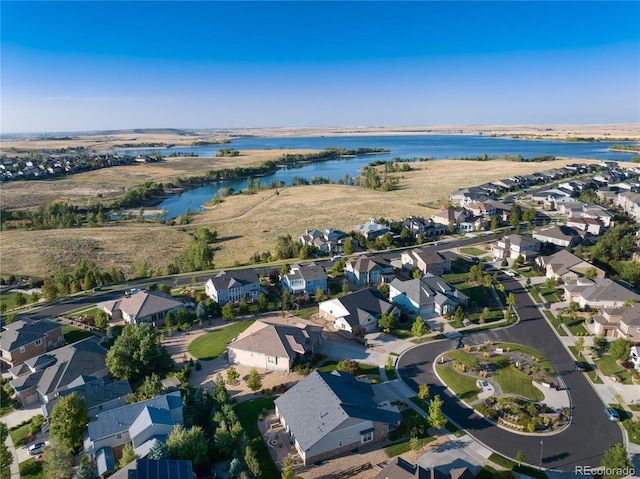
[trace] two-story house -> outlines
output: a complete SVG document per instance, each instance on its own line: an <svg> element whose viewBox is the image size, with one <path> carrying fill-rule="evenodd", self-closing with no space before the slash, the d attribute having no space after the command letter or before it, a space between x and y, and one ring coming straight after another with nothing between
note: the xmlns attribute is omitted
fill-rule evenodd
<svg viewBox="0 0 640 479"><path fill-rule="evenodd" d="M514 234L512 235L505 236L491 245L492 250L492 254L495 259L517 259L521 254L525 261L530 261L539 255L541 247L541 242L537 240L521 235Z"/></svg>
<svg viewBox="0 0 640 479"><path fill-rule="evenodd" d="M403 252L401 255L401 259L402 267L406 269L418 269L424 274L429 273L438 276L440 276L451 270L451 260L443 254L439 252L432 252L418 248L417 248L412 250Z"/></svg>
<svg viewBox="0 0 640 479"><path fill-rule="evenodd" d="M238 302L244 298L248 300L256 300L260 292L260 283L257 274L252 270L239 270L227 272L223 271L207 281L205 285L205 290L207 295L221 305L231 302Z"/></svg>
<svg viewBox="0 0 640 479"><path fill-rule="evenodd" d="M375 285L387 281L393 274L393 266L387 261L381 258L359 256L359 257L350 259L346 263L344 272L348 280L352 283L358 286Z"/></svg>
<svg viewBox="0 0 640 479"><path fill-rule="evenodd" d="M452 314L459 305L467 305L468 297L438 276L427 274L423 278L404 281L396 278L390 284L389 299L395 304L412 314L423 316L436 314L441 315Z"/></svg>
<svg viewBox="0 0 640 479"><path fill-rule="evenodd" d="M599 311L599 314L593 316L594 331L597 335L601 335L611 339L620 338L624 338L635 343L640 343L640 304L636 303L632 303L627 306L623 306L610 308L604 308Z"/></svg>
<svg viewBox="0 0 640 479"><path fill-rule="evenodd" d="M61 324L44 319L36 321L34 320L24 320L16 321L10 324L5 324L0 335L0 349L2 356L2 361L11 367L19 365L31 358L42 355L46 352L58 347L63 346L65 342Z"/></svg>
<svg viewBox="0 0 640 479"><path fill-rule="evenodd" d="M292 295L314 295L318 288L327 294L327 275L323 267L314 263L301 265L295 264L291 265L289 273L281 276L281 281L282 287L287 289Z"/></svg>
<svg viewBox="0 0 640 479"><path fill-rule="evenodd" d="M371 218L368 222L354 227L354 232L363 236L368 240L372 240L389 232L390 232L390 227L385 224L378 223L375 218Z"/></svg>
<svg viewBox="0 0 640 479"><path fill-rule="evenodd" d="M319 316L327 320L332 321L335 329L353 332L354 328L361 327L368 333L377 330L377 323L383 313L390 313L398 316L400 312L393 304L391 304L383 294L375 288L369 288L362 290L347 294L343 296L325 301L319 303Z"/></svg>

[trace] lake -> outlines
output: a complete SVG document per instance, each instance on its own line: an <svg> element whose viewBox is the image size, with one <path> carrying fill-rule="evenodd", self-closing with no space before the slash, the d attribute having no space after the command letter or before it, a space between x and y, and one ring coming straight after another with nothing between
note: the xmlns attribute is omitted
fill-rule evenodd
<svg viewBox="0 0 640 479"><path fill-rule="evenodd" d="M367 155L351 158L310 164L297 168L280 169L273 174L261 178L262 184L269 184L272 180L281 181L289 186L294 176L311 180L312 176L329 177L336 182L346 174L353 177L358 175L358 170L374 160L390 160L397 157L404 159L426 157L438 159L451 159L461 157L474 157L484 154L489 156L520 155L526 158L543 155L629 162L637 153L608 151L613 142L568 142L537 140L527 140L464 135L401 135L397 136L358 136L271 138L245 138L234 140L229 144L157 149L125 150L130 154L160 153L167 156L173 153L195 153L202 157L215 157L218 150L228 148L243 150L269 149L274 150L303 149L321 150L330 147L351 149L362 148L383 148L391 151L385 154ZM236 192L246 187L246 180L229 180L216 182L186 191L165 200L157 208L167 210L167 219L184 214L187 210L198 211L202 205L216 196L221 188L232 188ZM546 168L541 163L541 170Z"/></svg>

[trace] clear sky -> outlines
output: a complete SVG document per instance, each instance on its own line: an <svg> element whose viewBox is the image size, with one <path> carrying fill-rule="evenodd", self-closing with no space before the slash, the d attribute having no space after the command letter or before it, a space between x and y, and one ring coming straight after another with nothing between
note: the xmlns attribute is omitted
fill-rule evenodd
<svg viewBox="0 0 640 479"><path fill-rule="evenodd" d="M127 128L214 128L292 126L614 123L640 122L640 1L457 2L229 2L109 1L87 2L16 2L1 0L0 132L80 131Z"/></svg>

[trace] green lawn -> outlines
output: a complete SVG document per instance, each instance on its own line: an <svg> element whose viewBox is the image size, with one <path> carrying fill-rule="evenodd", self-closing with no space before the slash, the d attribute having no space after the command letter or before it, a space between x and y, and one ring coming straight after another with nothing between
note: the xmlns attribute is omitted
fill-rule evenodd
<svg viewBox="0 0 640 479"><path fill-rule="evenodd" d="M262 470L262 477L280 477L281 473L274 463L261 434L257 424L258 417L265 410L274 410L274 397L264 397L245 401L233 407L247 436L249 444L255 451Z"/></svg>
<svg viewBox="0 0 640 479"><path fill-rule="evenodd" d="M631 377L631 373L626 369L618 364L614 358L608 354L602 355L599 360L595 361L599 367L601 372L606 376L610 376L614 375L619 377L623 384L633 384Z"/></svg>
<svg viewBox="0 0 640 479"><path fill-rule="evenodd" d="M545 288L540 288L540 293L543 298L545 303L551 303L560 302L562 297L562 289L558 288Z"/></svg>
<svg viewBox="0 0 640 479"><path fill-rule="evenodd" d="M496 370L494 378L505 394L514 394L522 396L535 401L542 401L544 398L544 394L532 384L531 378L527 374L512 367L508 366Z"/></svg>
<svg viewBox="0 0 640 479"><path fill-rule="evenodd" d="M397 373L395 369L387 369L385 370L388 381L389 380L394 380L398 378Z"/></svg>
<svg viewBox="0 0 640 479"><path fill-rule="evenodd" d="M512 352L520 352L530 357L534 357L538 359L537 363L550 375L555 375L556 371L552 364L546 357L536 350L526 346L520 344L512 343L500 343L495 345L504 349L508 348Z"/></svg>
<svg viewBox="0 0 640 479"><path fill-rule="evenodd" d="M30 426L30 422L15 429L10 429L9 433L15 446L15 447L25 446L27 442L27 436L29 432Z"/></svg>
<svg viewBox="0 0 640 479"><path fill-rule="evenodd" d="M478 399L478 394L479 390L476 385L476 381L474 378L453 372L448 366L436 366L436 370L441 379L462 399L466 401L474 401Z"/></svg>
<svg viewBox="0 0 640 479"><path fill-rule="evenodd" d="M418 437L421 441L421 445L423 446L429 442L433 441L435 437L428 436L427 432L429 425L425 417L419 414L412 409L406 409L401 412L403 420L408 420L409 423L420 425L422 432ZM391 445L384 448L385 452L389 457L393 457L403 453L408 452L411 448L410 442L408 439ZM403 421L400 426L389 432L389 440L394 441L407 438L410 432Z"/></svg>
<svg viewBox="0 0 640 479"><path fill-rule="evenodd" d="M194 339L189 345L188 350L193 356L201 360L213 360L225 351L228 343L239 334L249 327L255 321L251 320L245 320L232 323L225 327L214 331L209 332Z"/></svg>
<svg viewBox="0 0 640 479"><path fill-rule="evenodd" d="M18 307L17 300L19 293L13 292L7 292L0 294L0 304L5 304L8 310ZM29 304L34 302L32 295L28 294L22 293L22 297L26 300L25 305Z"/></svg>
<svg viewBox="0 0 640 479"><path fill-rule="evenodd" d="M562 321L561 321L555 317L551 311L545 310L543 312L546 317L561 337L562 336L568 336L568 335L565 329L561 326Z"/></svg>
<svg viewBox="0 0 640 479"><path fill-rule="evenodd" d="M482 249L474 247L462 247L461 249L460 247L460 252L471 256L481 256L485 255L489 253L489 251Z"/></svg>
<svg viewBox="0 0 640 479"><path fill-rule="evenodd" d="M640 420L625 419L622 423L628 434L629 440L632 443L640 445Z"/></svg>
<svg viewBox="0 0 640 479"><path fill-rule="evenodd" d="M379 366L372 364L364 363L360 363L360 374L373 375L379 376L380 374ZM321 366L316 369L319 371L329 373L333 372L337 367L339 361L335 360L330 360L323 362ZM386 372L389 374L389 371Z"/></svg>
<svg viewBox="0 0 640 479"><path fill-rule="evenodd" d="M35 461L35 458L31 458L26 461L19 463L19 469L20 479L44 479L44 475L42 465L41 463Z"/></svg>
<svg viewBox="0 0 640 479"><path fill-rule="evenodd" d="M562 320L569 330L569 332L575 336L592 336L584 327L584 318L579 316L573 321L567 316L562 316Z"/></svg>
<svg viewBox="0 0 640 479"><path fill-rule="evenodd" d="M62 326L63 335L67 344L74 343L86 338L93 336L93 332L67 324Z"/></svg>
<svg viewBox="0 0 640 479"><path fill-rule="evenodd" d="M477 306L481 308L487 306L491 306L493 302L493 296L489 288L487 288L481 285L477 285L468 283L463 283L456 285L456 288L469 297L471 302L472 302Z"/></svg>

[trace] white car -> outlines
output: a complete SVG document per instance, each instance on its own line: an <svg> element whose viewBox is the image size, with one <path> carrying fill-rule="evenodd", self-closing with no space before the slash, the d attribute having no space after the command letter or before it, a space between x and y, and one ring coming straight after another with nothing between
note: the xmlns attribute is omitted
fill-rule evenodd
<svg viewBox="0 0 640 479"><path fill-rule="evenodd" d="M45 441L43 442L38 442L33 444L27 448L28 454L34 456L32 455L37 455L41 454L44 450L45 448L49 446L49 441Z"/></svg>
<svg viewBox="0 0 640 479"><path fill-rule="evenodd" d="M511 277L515 277L516 275L516 273L510 270L506 270L508 271L505 271L505 274Z"/></svg>

